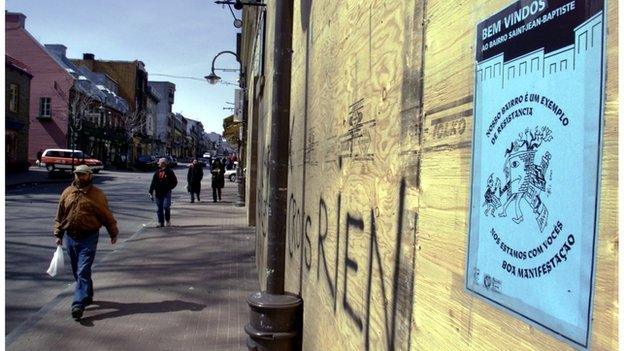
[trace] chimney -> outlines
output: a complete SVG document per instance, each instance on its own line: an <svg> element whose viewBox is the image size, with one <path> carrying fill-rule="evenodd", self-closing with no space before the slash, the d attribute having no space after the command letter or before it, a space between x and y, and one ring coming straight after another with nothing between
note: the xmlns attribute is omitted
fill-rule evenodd
<svg viewBox="0 0 624 351"><path fill-rule="evenodd" d="M83 60L94 60L95 58L94 54L90 53L83 53Z"/></svg>
<svg viewBox="0 0 624 351"><path fill-rule="evenodd" d="M25 27L25 23L26 17L25 15L21 13L17 13L5 12L5 26L8 28L20 28L24 29Z"/></svg>
<svg viewBox="0 0 624 351"><path fill-rule="evenodd" d="M52 53L58 57L62 58L66 58L66 53L67 47L61 44L46 44L44 45L47 50Z"/></svg>

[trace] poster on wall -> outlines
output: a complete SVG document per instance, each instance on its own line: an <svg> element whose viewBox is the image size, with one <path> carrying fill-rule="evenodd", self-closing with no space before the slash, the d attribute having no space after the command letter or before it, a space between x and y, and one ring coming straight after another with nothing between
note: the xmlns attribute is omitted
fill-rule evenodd
<svg viewBox="0 0 624 351"><path fill-rule="evenodd" d="M499 308L515 315L579 349L587 349L589 342L597 234L601 143L604 93L605 15L603 1L571 1L521 0L477 24L472 171L466 289Z"/></svg>

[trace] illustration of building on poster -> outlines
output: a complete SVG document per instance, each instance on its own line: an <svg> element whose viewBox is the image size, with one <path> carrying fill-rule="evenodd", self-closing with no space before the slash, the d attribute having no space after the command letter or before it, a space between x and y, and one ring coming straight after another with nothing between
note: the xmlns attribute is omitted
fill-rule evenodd
<svg viewBox="0 0 624 351"><path fill-rule="evenodd" d="M603 1L555 1L535 0L517 2L481 22L477 27L474 112L473 158L470 224L466 285L468 290L498 307L524 319L577 348L587 349L589 342L594 269L595 243L597 239L597 216L604 89L605 18Z"/></svg>

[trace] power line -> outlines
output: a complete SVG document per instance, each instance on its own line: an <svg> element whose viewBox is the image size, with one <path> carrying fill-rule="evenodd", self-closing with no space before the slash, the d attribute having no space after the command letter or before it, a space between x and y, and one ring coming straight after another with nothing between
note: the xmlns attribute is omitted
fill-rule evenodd
<svg viewBox="0 0 624 351"><path fill-rule="evenodd" d="M149 73L149 75L156 76L162 76L174 78L183 79L188 79L192 80L205 81L205 79L203 78L192 77L184 76L178 76L165 74Z"/></svg>
<svg viewBox="0 0 624 351"><path fill-rule="evenodd" d="M191 80L204 81L205 83L206 79L204 78L193 77L185 76L180 76L165 74L153 73L149 73L149 75L154 76L161 76L174 78L181 79L187 79ZM234 71L234 69L220 69L218 70L227 71ZM224 82L222 83L229 84L229 82ZM236 72L239 69L235 69ZM216 67L215 70L217 70Z"/></svg>

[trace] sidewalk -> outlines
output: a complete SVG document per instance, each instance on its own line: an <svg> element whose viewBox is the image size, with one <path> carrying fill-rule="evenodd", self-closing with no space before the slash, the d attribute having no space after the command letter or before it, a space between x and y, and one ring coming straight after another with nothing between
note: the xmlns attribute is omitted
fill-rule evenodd
<svg viewBox="0 0 624 351"><path fill-rule="evenodd" d="M244 208L235 207L236 185L225 185L222 203L204 202L192 204L179 199L172 209L172 227L157 228L152 225L144 228L124 242L117 244L116 250L110 253L94 269L95 302L86 309L82 320L78 323L70 318L69 307L72 300L73 284L28 321L7 336L6 350L237 350L246 349L244 327L248 320L249 309L246 303L246 296L259 288L256 277L253 228L247 227L244 220ZM210 189L204 189L204 200L208 199ZM109 240L104 230L99 240Z"/></svg>

